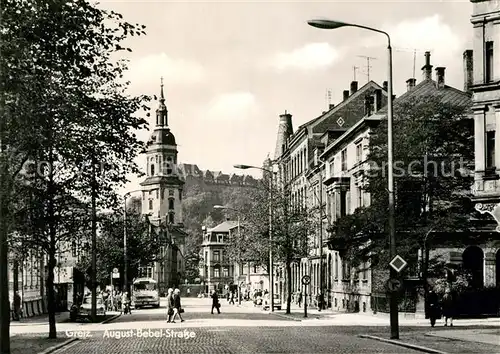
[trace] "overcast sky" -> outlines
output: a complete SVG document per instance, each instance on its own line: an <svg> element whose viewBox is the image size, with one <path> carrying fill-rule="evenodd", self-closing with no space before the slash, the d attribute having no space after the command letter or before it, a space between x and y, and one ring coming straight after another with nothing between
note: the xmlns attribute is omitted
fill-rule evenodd
<svg viewBox="0 0 500 354"><path fill-rule="evenodd" d="M260 165L268 153L273 156L279 116L286 110L292 114L294 128L320 115L327 107L327 90L331 90L331 102L337 104L355 76L353 66L359 67L355 75L360 87L367 82L366 56L377 58L371 60L370 78L380 84L387 78L387 60L385 36L353 28L321 30L308 26L305 22L312 18L323 17L375 27L388 31L392 37L394 53L394 93L399 96L406 90L406 79L413 77L415 48L416 52L416 80L420 83L425 51L431 51L431 65L446 67L446 84L463 90L463 50L471 48L472 28L470 21L472 7L470 1L407 1L303 1L245 1L108 1L101 1L101 6L121 13L127 21L146 25L147 36L132 38L128 43L132 50L129 76L134 94L159 94L160 76L164 77L166 101L169 112L169 125L177 140L179 152L178 162L197 164L201 169L222 170L227 173L240 172L231 167L238 163ZM126 189L138 188L138 180L134 179ZM145 132L139 135L146 141L150 133Z"/></svg>

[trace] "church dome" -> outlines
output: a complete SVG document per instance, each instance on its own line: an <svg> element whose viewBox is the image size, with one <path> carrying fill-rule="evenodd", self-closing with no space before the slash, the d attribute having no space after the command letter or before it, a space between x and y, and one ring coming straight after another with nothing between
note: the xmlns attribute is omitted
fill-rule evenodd
<svg viewBox="0 0 500 354"><path fill-rule="evenodd" d="M159 129L155 129L152 134L150 138L148 144L152 144L176 145L175 136L171 133L169 128L161 128Z"/></svg>

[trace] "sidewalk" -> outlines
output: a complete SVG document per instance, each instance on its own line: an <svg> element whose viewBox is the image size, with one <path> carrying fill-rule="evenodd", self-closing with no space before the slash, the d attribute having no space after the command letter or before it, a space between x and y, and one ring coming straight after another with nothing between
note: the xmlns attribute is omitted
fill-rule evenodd
<svg viewBox="0 0 500 354"><path fill-rule="evenodd" d="M435 327L431 332L410 330L402 328L398 340L393 340L389 339L390 333L386 331L384 332L376 331L366 335L360 335L360 337L379 341L387 342L397 346L414 349L419 351L442 354L449 353L500 353L500 328L492 329L443 329Z"/></svg>
<svg viewBox="0 0 500 354"><path fill-rule="evenodd" d="M31 325L34 325L47 324L49 320L48 315L49 314L44 314L42 315L25 318L21 318L20 321L11 321L10 324L11 327ZM56 323L62 323L66 322L69 318L69 312L61 312L55 314L56 319Z"/></svg>

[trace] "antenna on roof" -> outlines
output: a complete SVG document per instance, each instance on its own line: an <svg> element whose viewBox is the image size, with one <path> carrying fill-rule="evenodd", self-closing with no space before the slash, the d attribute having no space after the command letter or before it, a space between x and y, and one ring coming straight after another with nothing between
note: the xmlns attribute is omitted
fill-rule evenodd
<svg viewBox="0 0 500 354"><path fill-rule="evenodd" d="M329 109L331 103L332 97L332 93L331 89L326 89L325 98L327 109Z"/></svg>
<svg viewBox="0 0 500 354"><path fill-rule="evenodd" d="M366 68L367 80L369 83L370 79L370 71L371 67L370 62L371 59L376 59L378 58L368 56L358 55L358 57L365 58L367 62Z"/></svg>
<svg viewBox="0 0 500 354"><path fill-rule="evenodd" d="M414 49L406 48L395 48L394 50L398 52L412 52L413 54L413 63L412 78L415 78L416 72L416 54L419 53L426 53L424 52L426 51L413 48ZM432 50L431 51L432 53Z"/></svg>

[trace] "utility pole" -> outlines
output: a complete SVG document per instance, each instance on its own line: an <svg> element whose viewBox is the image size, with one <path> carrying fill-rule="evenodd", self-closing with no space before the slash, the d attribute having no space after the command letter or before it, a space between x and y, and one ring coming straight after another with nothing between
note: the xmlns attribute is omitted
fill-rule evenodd
<svg viewBox="0 0 500 354"><path fill-rule="evenodd" d="M370 79L370 68L371 70L370 60L374 60L378 58L366 56L360 55L358 55L358 57L365 58L367 62L366 69L367 67L367 80L369 83Z"/></svg>
<svg viewBox="0 0 500 354"><path fill-rule="evenodd" d="M91 316L93 322L97 322L97 276L96 241L97 227L96 204L96 200L97 188L95 159L93 154L92 159L92 175L91 198L92 215L91 226L92 232L91 241L92 263L91 284L92 282L91 307Z"/></svg>

